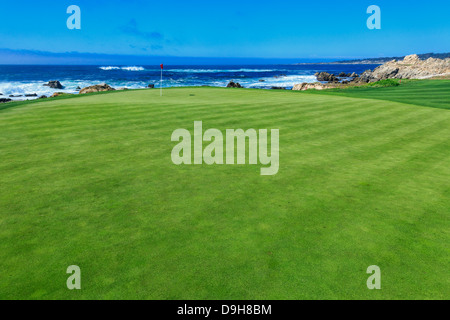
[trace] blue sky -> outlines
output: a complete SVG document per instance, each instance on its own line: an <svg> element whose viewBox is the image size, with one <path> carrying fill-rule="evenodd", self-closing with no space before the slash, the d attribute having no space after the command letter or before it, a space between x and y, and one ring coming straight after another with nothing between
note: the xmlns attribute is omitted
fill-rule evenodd
<svg viewBox="0 0 450 320"><path fill-rule="evenodd" d="M2 18L0 22L0 63L24 63L56 61L72 63L90 63L95 60L109 59L126 62L158 56L189 57L244 58L285 59L291 60L308 59L319 60L407 55L411 53L450 52L450 0L409 1L361 0L348 1L256 0L228 1L206 0L161 0L157 1L141 0L120 1L116 0L58 0L18 0L13 1L2 1ZM382 30L370 30L366 27L367 7L374 4L381 8ZM81 9L81 30L70 30L66 27L67 9L71 5L78 5ZM96 53L95 57L83 53Z"/></svg>

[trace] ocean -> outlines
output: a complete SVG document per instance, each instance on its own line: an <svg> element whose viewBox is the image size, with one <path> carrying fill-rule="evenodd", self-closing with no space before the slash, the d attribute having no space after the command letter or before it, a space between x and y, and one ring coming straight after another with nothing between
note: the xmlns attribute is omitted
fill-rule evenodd
<svg viewBox="0 0 450 320"><path fill-rule="evenodd" d="M124 88L135 89L146 88L149 84L153 84L158 88L160 84L160 66L41 66L0 65L0 92L3 98L7 98L11 95L23 97L14 97L13 100L19 100L34 99L24 97L25 94L33 94L51 96L54 92L78 93L77 87L82 88L97 84L106 83L117 89ZM290 90L295 84L306 82L317 82L314 73L324 71L337 74L342 72L349 73L355 72L359 74L368 69L373 69L379 65L366 65L356 64L352 65L332 64L304 64L300 65L217 65L199 66L188 65L172 66L168 65L164 68L162 87L198 86L213 86L224 87L231 81L239 82L244 88L255 88L270 89L274 87L282 87ZM52 89L42 85L52 80L59 80L65 89Z"/></svg>

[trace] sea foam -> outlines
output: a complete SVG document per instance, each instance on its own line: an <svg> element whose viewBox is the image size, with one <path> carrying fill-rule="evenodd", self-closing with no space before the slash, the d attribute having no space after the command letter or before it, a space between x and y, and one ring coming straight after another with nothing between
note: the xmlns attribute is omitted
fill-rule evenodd
<svg viewBox="0 0 450 320"><path fill-rule="evenodd" d="M106 71L116 70L133 71L144 71L145 69L145 68L138 66L128 66L124 67L112 66L105 66L103 67L99 67L99 69Z"/></svg>
<svg viewBox="0 0 450 320"><path fill-rule="evenodd" d="M317 81L316 76L312 75L291 75L287 76L282 76L275 78L276 77L266 78L260 78L265 81L261 82L255 82L253 79L249 81L242 81L241 84L247 87L252 88L260 88L275 87L290 88L297 84L304 83L312 83Z"/></svg>

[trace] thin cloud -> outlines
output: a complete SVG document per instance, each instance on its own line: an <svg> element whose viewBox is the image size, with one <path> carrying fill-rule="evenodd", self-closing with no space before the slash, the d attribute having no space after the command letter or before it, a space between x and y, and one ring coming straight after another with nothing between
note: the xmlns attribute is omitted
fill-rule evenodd
<svg viewBox="0 0 450 320"><path fill-rule="evenodd" d="M160 33L155 31L151 32L148 32L140 30L138 26L137 22L135 19L131 19L127 24L121 27L120 28L123 33L134 36L142 38L146 40L161 40L165 37Z"/></svg>

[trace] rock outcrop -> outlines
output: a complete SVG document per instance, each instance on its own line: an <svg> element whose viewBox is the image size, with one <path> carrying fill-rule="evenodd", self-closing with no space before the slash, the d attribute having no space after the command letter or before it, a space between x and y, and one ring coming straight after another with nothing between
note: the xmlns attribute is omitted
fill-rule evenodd
<svg viewBox="0 0 450 320"><path fill-rule="evenodd" d="M227 88L241 88L243 87L239 84L241 83L236 83L232 81L227 85Z"/></svg>
<svg viewBox="0 0 450 320"><path fill-rule="evenodd" d="M296 84L293 88L292 90L296 91L317 90L323 90L340 88L344 88L349 86L349 81L345 81L341 83L340 82L326 83L317 82L313 83L306 83Z"/></svg>
<svg viewBox="0 0 450 320"><path fill-rule="evenodd" d="M316 76L318 81L331 82L337 82L339 81L337 77L333 74L331 74L327 72L319 72L314 75Z"/></svg>
<svg viewBox="0 0 450 320"><path fill-rule="evenodd" d="M73 95L71 94L70 94L62 92L57 92L53 94L50 98L53 98L65 95Z"/></svg>
<svg viewBox="0 0 450 320"><path fill-rule="evenodd" d="M359 77L354 79L354 82L361 83L367 83L371 81L372 74L372 70L366 70L366 71L362 73Z"/></svg>
<svg viewBox="0 0 450 320"><path fill-rule="evenodd" d="M414 54L415 55L406 56L403 61L392 60L380 66L373 71L369 70L365 71L359 78L355 79L356 82L368 83L386 79L423 79L450 74L450 58L444 59L440 59L430 58L426 60L420 60L419 56Z"/></svg>
<svg viewBox="0 0 450 320"><path fill-rule="evenodd" d="M336 83L340 82L344 78L354 78L359 77L357 76L359 75L354 72L352 73L348 73L342 72L337 75L326 72L319 72L314 75L317 77L317 80L323 82Z"/></svg>
<svg viewBox="0 0 450 320"><path fill-rule="evenodd" d="M319 90L329 89L329 85L320 83L321 82L317 82L315 83L304 83L295 85L292 90L297 91L304 91L312 89Z"/></svg>
<svg viewBox="0 0 450 320"><path fill-rule="evenodd" d="M99 84L101 85L96 85L88 87L81 89L79 93L82 94L98 92L113 91L115 91L116 90L107 84Z"/></svg>
<svg viewBox="0 0 450 320"><path fill-rule="evenodd" d="M325 84L319 82L315 83L304 83L295 85L293 90L308 90L310 89L321 90L346 87L351 86L358 86L386 79L422 79L438 77L445 77L450 75L450 58L442 59L430 58L421 61L418 55L406 56L402 61L394 60L390 61L380 66L374 70L367 70L358 76L356 73L349 74L341 73L338 76L325 72L316 73L317 80L323 82L329 82ZM353 78L352 82L346 81L338 82L344 78Z"/></svg>
<svg viewBox="0 0 450 320"><path fill-rule="evenodd" d="M65 87L58 81L49 81L48 83L43 85L43 86L47 86L53 89L62 89Z"/></svg>

